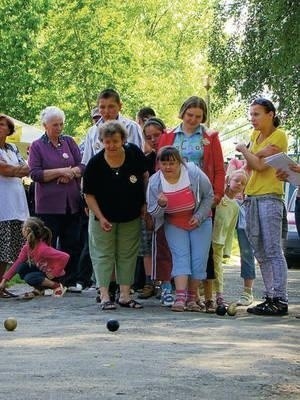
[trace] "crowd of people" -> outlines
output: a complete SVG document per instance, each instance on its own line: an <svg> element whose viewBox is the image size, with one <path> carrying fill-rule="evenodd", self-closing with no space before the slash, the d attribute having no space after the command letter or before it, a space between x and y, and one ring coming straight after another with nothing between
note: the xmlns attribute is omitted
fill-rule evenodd
<svg viewBox="0 0 300 400"><path fill-rule="evenodd" d="M250 119L254 129L248 144L240 143L235 148L243 157L232 159L226 170L218 132L206 127L207 107L203 98L195 96L188 98L179 109L180 125L169 130L151 107L144 107L137 112L136 122L121 115L122 104L119 93L112 89L104 89L98 96L97 105L91 112L93 123L82 143L78 146L72 137L63 133L65 113L55 106L46 107L40 114L45 133L30 146L27 164L14 144L7 143L7 139L14 131L14 124L5 114L0 114L0 236L0 298L7 298L15 296L7 289L8 282L16 273L34 289L22 296L26 299L43 295L46 289L51 289L54 297L62 297L66 291L79 293L94 287L98 290L97 300L102 310L115 310L118 306L133 309L143 308L143 304L131 296L136 285L138 260L143 261L142 282L137 299L146 299L155 295L159 285L161 306L169 306L173 312L214 312L217 306L226 305L226 288L223 277L223 258L230 254L235 229L240 249L241 273L244 285L236 305L247 306L247 312L259 315L286 315L288 311L287 278L287 265L280 245L284 218L283 181L288 179L288 173L276 170L266 164L264 158L279 152L287 152L287 137L280 125L273 102L259 97L250 104ZM253 285L255 278L255 258L259 264L265 289L263 302L253 306ZM22 181L24 176L30 176L34 186L34 215L29 216L28 202ZM298 226L300 200L298 196L296 205ZM291 170L300 173L300 166L291 166Z"/></svg>

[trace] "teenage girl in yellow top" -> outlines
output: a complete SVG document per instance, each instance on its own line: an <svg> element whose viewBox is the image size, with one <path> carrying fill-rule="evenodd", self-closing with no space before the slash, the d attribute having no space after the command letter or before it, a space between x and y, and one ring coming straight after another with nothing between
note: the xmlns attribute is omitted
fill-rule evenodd
<svg viewBox="0 0 300 400"><path fill-rule="evenodd" d="M242 153L247 162L248 167L252 170L249 181L245 189L246 199L246 229L249 240L254 250L255 256L259 263L265 287L265 301L246 310L250 313L261 315L284 315L288 313L287 290L287 264L281 248L281 241L282 221L284 205L283 198L283 184L277 179L275 170L265 164L264 159L261 155L265 153L265 149L277 148L277 152L287 152L287 137L285 133L279 126L279 122L274 105L268 99L258 98L250 105L250 114L251 122L254 128L252 135L249 150L245 144L238 144L236 150Z"/></svg>

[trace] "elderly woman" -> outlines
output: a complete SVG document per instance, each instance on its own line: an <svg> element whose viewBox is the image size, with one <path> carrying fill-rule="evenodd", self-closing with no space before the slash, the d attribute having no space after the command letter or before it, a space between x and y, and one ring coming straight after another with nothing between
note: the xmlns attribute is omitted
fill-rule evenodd
<svg viewBox="0 0 300 400"><path fill-rule="evenodd" d="M133 283L136 263L140 242L140 214L145 211L145 199L144 186L148 177L146 161L144 154L137 146L131 143L125 143L127 138L127 129L117 121L108 121L100 126L100 138L104 148L89 161L84 174L83 185L83 191L90 211L89 220L89 238L90 252L97 283L100 288L101 300L101 308L105 310L116 310L116 304L109 299L109 285L112 273L115 269L117 281L120 286L119 306L130 308L142 308L141 304L130 298L130 287Z"/></svg>
<svg viewBox="0 0 300 400"><path fill-rule="evenodd" d="M32 179L36 182L35 187L35 211L38 217L40 217L51 230L53 235L52 240L52 246L55 247L59 244L59 248L70 255L70 259L66 267L65 284L69 291L82 291L78 284L76 287L77 273L77 265L79 257L79 222L80 200L80 179L82 171L81 156L79 148L73 138L62 133L65 120L65 113L57 107L51 106L45 108L41 113L41 121L45 129L45 134L39 139L33 142L30 148L29 159L30 174Z"/></svg>
<svg viewBox="0 0 300 400"><path fill-rule="evenodd" d="M7 264L11 264L16 260L24 241L22 234L22 224L29 215L25 192L21 178L29 174L29 169L19 152L16 146L12 144L6 143L7 137L13 134L15 129L13 121L5 115L0 114L0 209L0 281L5 271ZM0 297L12 297L9 292L2 290L0 293Z"/></svg>

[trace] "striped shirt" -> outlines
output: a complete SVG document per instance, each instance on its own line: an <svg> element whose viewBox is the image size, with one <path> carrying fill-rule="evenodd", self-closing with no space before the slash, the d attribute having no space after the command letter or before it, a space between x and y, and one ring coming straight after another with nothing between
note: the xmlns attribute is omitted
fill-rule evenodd
<svg viewBox="0 0 300 400"><path fill-rule="evenodd" d="M181 169L180 177L177 183L173 184L168 183L161 174L161 179L163 191L164 195L168 198L168 203L165 210L166 214L167 221L171 224L183 229L190 230L191 228L189 222L193 215L193 211L195 207L195 200L193 192L190 186L190 182L187 170L183 165Z"/></svg>

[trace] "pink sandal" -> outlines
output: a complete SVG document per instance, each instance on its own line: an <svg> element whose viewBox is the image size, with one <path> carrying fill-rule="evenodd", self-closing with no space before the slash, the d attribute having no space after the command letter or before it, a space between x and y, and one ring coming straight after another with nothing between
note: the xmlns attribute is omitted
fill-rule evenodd
<svg viewBox="0 0 300 400"><path fill-rule="evenodd" d="M185 300L181 299L176 299L174 303L171 307L171 310L177 312L183 312L185 309Z"/></svg>

